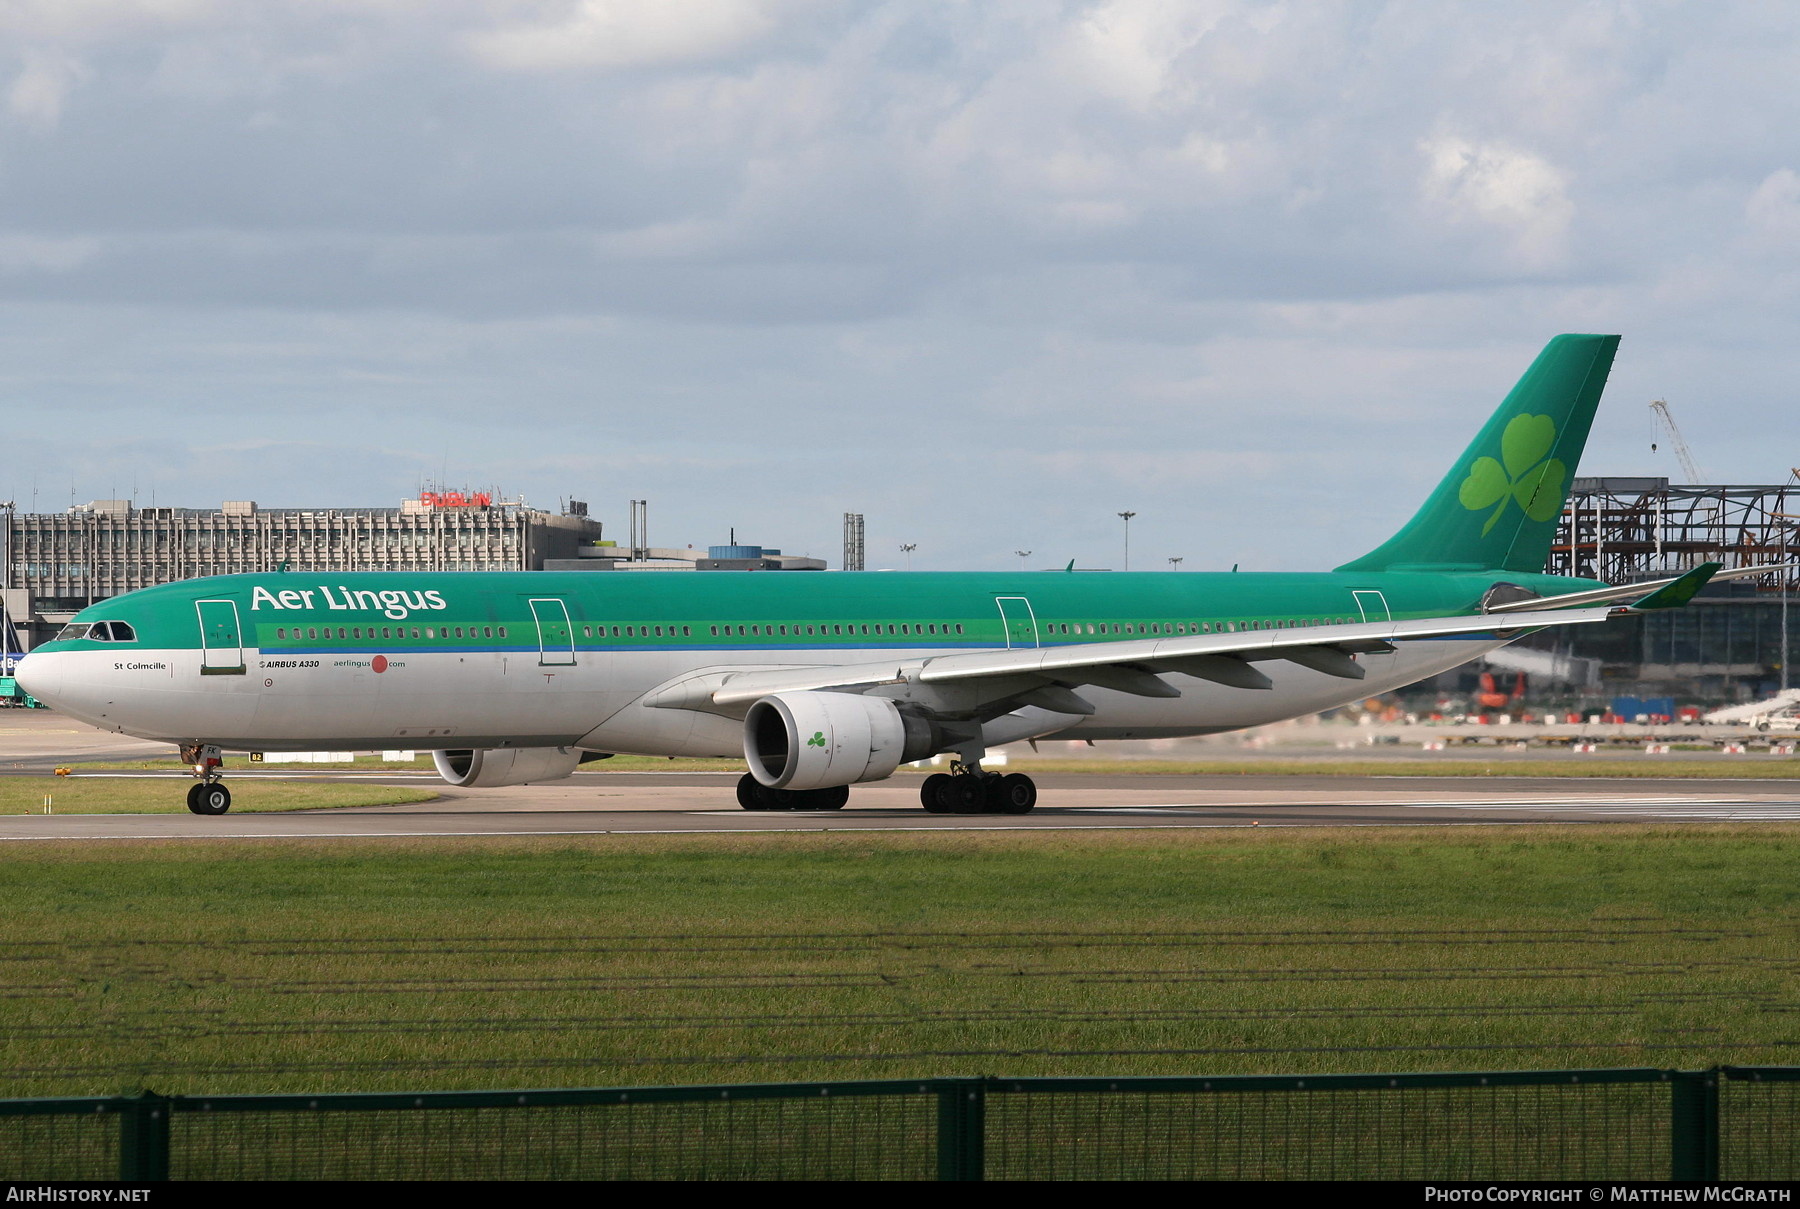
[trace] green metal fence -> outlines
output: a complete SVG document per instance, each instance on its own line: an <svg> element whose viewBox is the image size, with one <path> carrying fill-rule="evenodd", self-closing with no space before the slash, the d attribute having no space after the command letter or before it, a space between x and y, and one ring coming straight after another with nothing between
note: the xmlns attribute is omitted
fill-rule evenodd
<svg viewBox="0 0 1800 1209"><path fill-rule="evenodd" d="M329 1095L99 1097L0 1101L0 1178L33 1180L594 1179L1087 1179L1790 1180L1800 1177L1800 1067L1723 1067L1702 1071L1632 1069L1430 1074L1152 1078L967 1078L547 1091Z"/></svg>

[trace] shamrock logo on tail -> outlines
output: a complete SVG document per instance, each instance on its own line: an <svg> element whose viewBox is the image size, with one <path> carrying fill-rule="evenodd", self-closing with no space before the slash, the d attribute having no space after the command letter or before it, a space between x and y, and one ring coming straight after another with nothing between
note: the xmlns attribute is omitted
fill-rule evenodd
<svg viewBox="0 0 1800 1209"><path fill-rule="evenodd" d="M1502 461L1483 456L1474 462L1459 491L1459 499L1465 508L1475 512L1498 504L1482 529L1483 537L1490 532L1506 509L1509 500L1515 500L1532 521L1550 521L1561 511L1564 484L1569 471L1561 460L1549 457L1558 433L1550 415L1521 415L1514 417L1504 429L1501 444Z"/></svg>
<svg viewBox="0 0 1800 1209"><path fill-rule="evenodd" d="M806 741L809 747L818 747L822 748L826 746L826 741L822 731L816 731L814 735Z"/></svg>

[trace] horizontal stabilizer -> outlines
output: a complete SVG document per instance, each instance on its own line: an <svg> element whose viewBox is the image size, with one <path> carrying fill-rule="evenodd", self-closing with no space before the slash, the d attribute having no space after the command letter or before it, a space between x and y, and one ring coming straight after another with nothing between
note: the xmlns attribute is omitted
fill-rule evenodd
<svg viewBox="0 0 1800 1209"><path fill-rule="evenodd" d="M1629 607L1635 611L1658 610L1685 606L1722 568L1722 564L1715 562L1707 562L1691 570L1674 581L1630 603Z"/></svg>
<svg viewBox="0 0 1800 1209"><path fill-rule="evenodd" d="M1618 601L1630 601L1678 583L1683 577L1668 578L1547 597L1534 597L1485 606L1484 611L1489 614L1503 614L1590 605ZM1706 582L1713 583L1760 577L1793 569L1800 564L1784 563L1763 565L1716 571Z"/></svg>

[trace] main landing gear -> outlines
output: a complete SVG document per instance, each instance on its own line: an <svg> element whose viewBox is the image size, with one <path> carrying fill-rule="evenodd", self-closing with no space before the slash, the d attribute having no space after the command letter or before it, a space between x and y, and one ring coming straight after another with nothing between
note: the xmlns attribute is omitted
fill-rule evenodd
<svg viewBox="0 0 1800 1209"><path fill-rule="evenodd" d="M755 811L805 811L842 809L848 802L849 786L842 786L810 790L792 790L767 787L756 780L753 775L745 773L737 784L737 799L743 809Z"/></svg>
<svg viewBox="0 0 1800 1209"><path fill-rule="evenodd" d="M212 816L223 815L230 809L231 793L219 780L223 773L221 749L217 745L203 744L188 744L181 747L182 759L192 767L199 782L189 788L186 807L194 814Z"/></svg>
<svg viewBox="0 0 1800 1209"><path fill-rule="evenodd" d="M1021 773L1001 774L953 765L953 773L934 773L925 779L920 791L922 805L927 812L963 814L1026 814L1034 808L1038 791L1031 778Z"/></svg>

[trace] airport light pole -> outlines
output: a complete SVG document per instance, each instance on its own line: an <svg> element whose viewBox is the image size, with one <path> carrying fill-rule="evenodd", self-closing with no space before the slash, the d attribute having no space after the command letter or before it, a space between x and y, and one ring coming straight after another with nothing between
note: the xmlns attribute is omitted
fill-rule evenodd
<svg viewBox="0 0 1800 1209"><path fill-rule="evenodd" d="M1015 550L1015 554L1020 558L1021 566L1022 571L1026 569L1025 559L1034 551L1028 550Z"/></svg>
<svg viewBox="0 0 1800 1209"><path fill-rule="evenodd" d="M916 548L916 543L909 543L900 545L900 550L907 556L907 571L912 571L912 553Z"/></svg>
<svg viewBox="0 0 1800 1209"><path fill-rule="evenodd" d="M1787 566L1791 557L1790 545L1794 527L1791 521L1783 530L1781 583L1782 587L1780 620L1781 636L1781 666L1780 689L1784 693L1791 687L1789 609L1792 585L1794 577L1793 569Z"/></svg>
<svg viewBox="0 0 1800 1209"><path fill-rule="evenodd" d="M1178 570L1180 565L1184 560L1182 556L1172 556L1167 559L1171 570Z"/></svg>
<svg viewBox="0 0 1800 1209"><path fill-rule="evenodd" d="M1129 571L1129 521L1138 514L1134 511L1122 511L1116 514L1124 521L1124 556L1123 571Z"/></svg>

